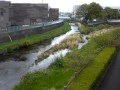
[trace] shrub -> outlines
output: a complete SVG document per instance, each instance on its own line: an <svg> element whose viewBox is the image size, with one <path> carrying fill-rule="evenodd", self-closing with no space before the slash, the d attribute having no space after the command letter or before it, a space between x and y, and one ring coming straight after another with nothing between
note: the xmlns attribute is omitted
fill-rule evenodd
<svg viewBox="0 0 120 90"><path fill-rule="evenodd" d="M52 65L54 67L58 68L62 68L63 67L63 63L62 56L61 57L57 57L56 56L55 61Z"/></svg>
<svg viewBox="0 0 120 90"><path fill-rule="evenodd" d="M8 48L7 49L8 54L9 53L13 52L12 48L10 47Z"/></svg>
<svg viewBox="0 0 120 90"><path fill-rule="evenodd" d="M91 90L92 87L95 83L97 79L98 81L98 78L104 70L105 70L106 66L112 58L115 53L115 48L113 47L108 47L106 48L101 52L100 53L95 59L95 60L92 61L80 74L77 78L76 80L75 78L74 84L73 82L69 88L69 90Z"/></svg>
<svg viewBox="0 0 120 90"><path fill-rule="evenodd" d="M107 24L103 24L96 26L91 27L87 26L81 25L78 24L78 26L80 29L81 33L86 34L87 34L94 31L100 30L104 28L109 28L111 26Z"/></svg>

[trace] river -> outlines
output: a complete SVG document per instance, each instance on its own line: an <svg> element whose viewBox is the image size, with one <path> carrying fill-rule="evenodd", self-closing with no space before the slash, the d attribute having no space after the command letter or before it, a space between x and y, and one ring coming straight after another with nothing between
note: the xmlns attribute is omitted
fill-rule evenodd
<svg viewBox="0 0 120 90"><path fill-rule="evenodd" d="M56 44L58 44L64 39L68 36L79 31L77 26L73 25L71 25L71 30L70 30L66 33L57 37L56 37L52 40L51 41L46 43L46 42L36 46L34 46L31 48L26 50L22 50L14 51L12 54L8 55L0 56L0 61L3 61L1 62L0 63L0 90L11 90L11 89L15 84L19 83L21 77L25 74L26 74L26 72L32 71L40 69L44 69L48 68L51 63L55 61L52 61L55 56L60 56L61 52L62 53L64 57L69 51L70 53L70 50L66 49L59 51L54 53L54 55L50 55L50 56L44 59L36 65L35 63L35 59L36 60L38 55L44 52L49 49ZM86 44L87 44L88 40L86 39L86 35L83 35L83 39L86 41L83 43L79 43L78 48L79 49Z"/></svg>

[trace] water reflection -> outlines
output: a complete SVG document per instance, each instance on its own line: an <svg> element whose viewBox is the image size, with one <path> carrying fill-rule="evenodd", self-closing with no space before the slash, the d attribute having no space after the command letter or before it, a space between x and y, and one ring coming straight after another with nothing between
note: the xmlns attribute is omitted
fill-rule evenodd
<svg viewBox="0 0 120 90"><path fill-rule="evenodd" d="M53 39L51 45L51 46L55 46L53 45L58 44L67 37L72 34L79 32L78 27L76 26L71 26L71 30L67 32L67 33Z"/></svg>
<svg viewBox="0 0 120 90"><path fill-rule="evenodd" d="M68 49L64 49L62 50L61 50L57 52L53 53L55 54L50 54L49 57L48 57L45 59L44 59L36 65L35 63L34 66L30 67L29 71L43 70L48 68L55 60L56 57L61 57L62 56L63 57L68 53L71 51Z"/></svg>
<svg viewBox="0 0 120 90"><path fill-rule="evenodd" d="M28 71L38 70L40 69L42 70L47 68L50 64L54 62L54 58L57 57L59 57L62 53L62 56L64 56L71 51L67 49L64 49L54 53L53 55L51 54L50 56L39 63L37 64L39 65L35 65L35 60L36 60L38 55L39 55L47 50L49 50L53 45L58 44L64 39L68 36L72 34L77 33L79 32L78 27L74 25L72 25L71 28L71 30L67 32L67 33L55 38L51 41L51 43L47 44L49 43L42 44L38 46L36 46L29 50L25 51L21 51L17 52L17 51L10 56L11 57L5 56L4 60L1 56L0 59L3 61L1 62L0 63L0 90L10 90L12 87L13 86L18 83L21 77ZM79 48L83 46L84 45L81 45L85 43L80 43L79 46ZM84 40L86 37L87 36L83 36ZM87 43L87 42L88 41L84 42Z"/></svg>
<svg viewBox="0 0 120 90"><path fill-rule="evenodd" d="M46 43L38 46L36 46L29 50L21 51L17 52L17 51L9 56L6 55L6 56L3 57L5 58L1 57L0 56L0 61L3 61L1 62L0 63L0 90L10 90L12 87L13 86L18 83L20 79L26 72L27 71L29 71L31 67L31 65L32 67L34 63L37 58L38 55L46 51L47 50L48 50L53 46L51 45L59 44L59 42L60 42L67 36L73 33L75 33L75 31L73 30L71 30L65 34L58 37L57 37L51 41L51 44ZM59 55L56 53L61 53L62 51L63 56L66 55L67 52L69 52L69 50L63 50L59 52L54 53L56 54L54 55ZM49 62L43 65L44 67L46 66L50 66L48 65L52 62L50 61L48 61ZM77 31L77 27L73 26L70 27L73 29L75 29L72 27L75 27ZM45 61L41 62L43 63L47 61ZM52 58L52 55L51 56Z"/></svg>
<svg viewBox="0 0 120 90"><path fill-rule="evenodd" d="M82 39L83 38L84 43L79 43L78 45L78 49L80 49L85 45L88 43L87 35L83 35Z"/></svg>

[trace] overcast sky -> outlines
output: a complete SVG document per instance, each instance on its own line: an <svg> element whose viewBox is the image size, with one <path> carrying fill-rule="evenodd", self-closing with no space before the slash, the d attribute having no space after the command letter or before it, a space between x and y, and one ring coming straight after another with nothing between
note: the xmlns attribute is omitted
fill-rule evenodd
<svg viewBox="0 0 120 90"><path fill-rule="evenodd" d="M92 2L96 2L100 4L102 6L120 6L120 0L43 0L44 3L48 3L50 7L55 8L59 8L60 12L72 12L74 4L75 5L80 5L84 3L87 3L88 4ZM40 3L43 1L41 0L5 0L7 1L11 1L13 3Z"/></svg>

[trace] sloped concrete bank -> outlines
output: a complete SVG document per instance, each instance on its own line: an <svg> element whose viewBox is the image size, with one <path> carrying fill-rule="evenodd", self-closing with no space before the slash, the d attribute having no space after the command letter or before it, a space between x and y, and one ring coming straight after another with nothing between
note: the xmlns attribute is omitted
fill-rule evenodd
<svg viewBox="0 0 120 90"><path fill-rule="evenodd" d="M63 25L65 23L63 22L59 22L61 23L51 24L53 25L39 27L28 29L18 31L12 32L10 32L0 33L0 43L8 42L12 40L16 40L22 38L32 35L36 34L40 34L48 31L59 27Z"/></svg>
<svg viewBox="0 0 120 90"><path fill-rule="evenodd" d="M60 22L62 23L59 23L47 26L35 28L33 29L28 29L14 32L6 33L2 33L4 34L0 33L0 43L5 44L3 43L9 42L10 43L11 42L12 44L11 39L13 41L19 39L25 38L29 36L31 36L37 34L41 34L45 32L48 32L49 31L57 28L64 25L64 22ZM9 51L12 52L10 51L18 50L22 48L23 49L29 47L29 45L26 45L22 44L24 45L19 45L12 47L10 47L10 50L7 49L7 48L3 50L0 50L0 55L9 54Z"/></svg>

